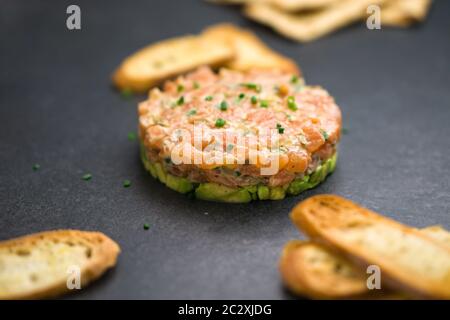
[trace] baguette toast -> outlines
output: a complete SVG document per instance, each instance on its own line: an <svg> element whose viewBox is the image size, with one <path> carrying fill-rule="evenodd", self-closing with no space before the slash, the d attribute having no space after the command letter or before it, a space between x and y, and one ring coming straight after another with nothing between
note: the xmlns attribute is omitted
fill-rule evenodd
<svg viewBox="0 0 450 320"><path fill-rule="evenodd" d="M366 10L369 5L381 5L387 0L342 0L332 3L323 10L300 13L296 13L286 12L274 6L269 5L265 3L250 3L244 7L244 14L248 17L258 22L269 26L279 33L296 41L305 42L311 41L330 33L340 28L351 24L362 19L366 16Z"/></svg>
<svg viewBox="0 0 450 320"><path fill-rule="evenodd" d="M90 232L71 230L59 230L33 234L10 240L0 242L0 299L34 299L54 297L69 291L67 284L70 268L76 266L80 271L80 280L81 288L102 275L106 270L114 266L120 250L119 246L112 240L100 232Z"/></svg>
<svg viewBox="0 0 450 320"><path fill-rule="evenodd" d="M415 297L422 298L450 299L450 249L448 245L430 237L413 228L408 227L388 218L381 216L350 201L334 195L318 195L305 200L295 207L291 214L291 218L298 227L309 235L313 240L323 244L348 258L351 262L364 268L370 265L378 265L382 272L382 280L387 286Z"/></svg>
<svg viewBox="0 0 450 320"><path fill-rule="evenodd" d="M208 65L212 67L218 67L223 65L234 57L234 50L230 44L226 42L210 40L199 36L189 35L186 36L164 40L146 47L126 58L115 72L113 76L113 83L120 89L126 89L136 92L145 92L154 86L159 84L165 80L188 72L204 65Z"/></svg>
<svg viewBox="0 0 450 320"><path fill-rule="evenodd" d="M356 266L349 260L343 256L336 253L324 246L320 244L312 242L294 240L287 243L284 248L281 256L279 266L281 275L284 283L293 293L315 299L357 299L361 298L396 299L408 297L400 293L396 293L391 290L376 290L370 291L367 287L366 282L368 274ZM420 232L449 246L450 246L450 233L444 229L438 226L432 226L420 230Z"/></svg>
<svg viewBox="0 0 450 320"><path fill-rule="evenodd" d="M234 49L236 54L234 58L225 64L225 67L232 69L246 72L253 69L266 70L270 70L277 69L284 72L300 75L300 71L296 64L293 60L283 56L275 52L262 42L255 34L248 30L239 28L231 24L223 23L205 29L201 36L206 38L224 43L230 43Z"/></svg>

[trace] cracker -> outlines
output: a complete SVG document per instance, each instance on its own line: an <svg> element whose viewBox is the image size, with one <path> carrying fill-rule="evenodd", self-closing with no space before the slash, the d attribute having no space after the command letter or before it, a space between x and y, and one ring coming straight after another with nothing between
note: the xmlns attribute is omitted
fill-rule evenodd
<svg viewBox="0 0 450 320"><path fill-rule="evenodd" d="M275 52L262 42L255 34L248 30L239 28L231 24L223 23L208 28L202 33L202 37L221 43L223 45L231 45L235 51L235 58L227 62L224 66L232 69L242 71L248 71L253 69L266 70L272 70L277 69L281 71L299 75L300 71L298 67L294 61Z"/></svg>
<svg viewBox="0 0 450 320"><path fill-rule="evenodd" d="M294 240L287 243L284 248L281 256L279 266L281 275L284 283L293 293L315 299L398 299L409 298L404 294L383 288L383 290L369 290L366 283L368 275L363 269L359 268L344 256L337 253L318 243ZM431 238L450 247L450 233L439 226L432 226L420 230L421 233L426 235Z"/></svg>
<svg viewBox="0 0 450 320"><path fill-rule="evenodd" d="M164 40L148 46L138 51L125 59L113 75L113 83L120 89L127 89L137 92L144 92L170 78L186 73L204 65L208 65L212 67L217 67L222 66L234 57L234 50L227 42L214 41L198 36L188 35L186 36Z"/></svg>
<svg viewBox="0 0 450 320"><path fill-rule="evenodd" d="M391 0L382 6L381 17L382 25L400 27L407 27L413 24L418 23L424 21L429 10L432 0L399 0L393 1Z"/></svg>
<svg viewBox="0 0 450 320"><path fill-rule="evenodd" d="M262 3L245 5L244 13L250 18L256 21L269 26L281 34L294 40L305 42L311 41L323 36L343 27L362 19L367 15L366 11L368 6L373 4L382 5L386 0L343 0L329 6L322 10L310 12L294 14L283 11L273 6Z"/></svg>
<svg viewBox="0 0 450 320"><path fill-rule="evenodd" d="M315 241L321 243L346 257L354 263L364 268L370 265L376 265L380 267L382 274L382 281L390 287L413 296L423 298L450 299L450 247L433 239L414 228L408 227L360 206L346 199L333 195L319 195L311 197L297 205L291 213L291 217L295 224Z"/></svg>

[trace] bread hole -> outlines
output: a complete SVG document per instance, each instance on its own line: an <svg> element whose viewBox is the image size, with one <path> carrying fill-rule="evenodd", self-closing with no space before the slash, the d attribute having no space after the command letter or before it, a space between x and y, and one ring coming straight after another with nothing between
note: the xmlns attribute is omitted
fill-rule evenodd
<svg viewBox="0 0 450 320"><path fill-rule="evenodd" d="M71 247L73 247L75 244L71 241L67 241L66 244Z"/></svg>
<svg viewBox="0 0 450 320"><path fill-rule="evenodd" d="M89 260L92 256L92 249L90 248L86 248L85 253L86 256Z"/></svg>
<svg viewBox="0 0 450 320"><path fill-rule="evenodd" d="M30 278L29 276L31 282L37 282L38 280L38 276L35 274L34 273L30 274Z"/></svg>
<svg viewBox="0 0 450 320"><path fill-rule="evenodd" d="M32 253L27 249L21 248L19 249L17 249L15 253L19 256L28 256Z"/></svg>

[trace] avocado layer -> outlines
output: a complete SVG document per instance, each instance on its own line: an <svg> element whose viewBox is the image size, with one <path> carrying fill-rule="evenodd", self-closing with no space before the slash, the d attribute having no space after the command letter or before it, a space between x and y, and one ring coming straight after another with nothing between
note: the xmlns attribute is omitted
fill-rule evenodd
<svg viewBox="0 0 450 320"><path fill-rule="evenodd" d="M279 200L284 199L286 195L297 195L304 191L315 187L325 179L327 175L333 172L335 168L337 159L337 154L334 155L319 166L311 174L295 180L289 184L284 186L272 187L262 185L234 188L210 182L206 183L192 183L186 178L174 176L166 172L160 163L153 163L148 160L146 154L145 149L141 146L141 158L145 168L155 178L159 180L170 188L181 193L193 193L196 198L213 201L236 203L245 203L254 200Z"/></svg>

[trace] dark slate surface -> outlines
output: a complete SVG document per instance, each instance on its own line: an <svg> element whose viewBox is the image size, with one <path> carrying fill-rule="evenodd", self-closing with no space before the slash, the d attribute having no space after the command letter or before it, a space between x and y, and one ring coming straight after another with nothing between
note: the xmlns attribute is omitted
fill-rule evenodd
<svg viewBox="0 0 450 320"><path fill-rule="evenodd" d="M68 31L65 26L67 1L23 1L3 1L0 13L0 240L46 229L71 228L103 231L119 243L123 251L116 269L94 285L69 298L291 298L280 285L276 262L285 241L302 236L288 219L288 212L299 201L310 195L321 193L340 194L405 223L420 227L435 223L450 228L450 137L450 80L449 1L436 1L426 23L417 28L368 31L363 24L342 30L331 36L306 45L297 44L284 39L267 29L244 19L236 9L211 5L198 1L75 1L82 9L82 31ZM162 186L145 173L139 162L137 143L127 140L127 133L136 129L136 105L144 96L124 100L110 88L110 73L126 55L150 42L190 32L197 32L207 25L221 21L231 21L252 29L274 48L299 62L309 83L323 85L334 95L343 112L345 126L350 132L342 138L338 169L323 185L303 195L277 202L259 202L242 205L229 205L190 200ZM80 178L84 172L91 172L94 178L87 183ZM124 179L130 179L133 185L127 189L121 186ZM31 170L34 163L42 165L38 172ZM150 230L143 231L143 223L150 223Z"/></svg>

